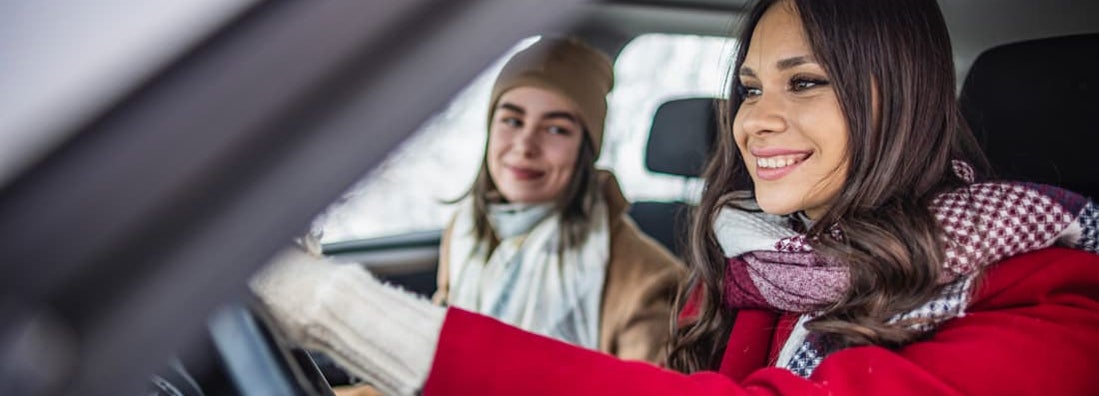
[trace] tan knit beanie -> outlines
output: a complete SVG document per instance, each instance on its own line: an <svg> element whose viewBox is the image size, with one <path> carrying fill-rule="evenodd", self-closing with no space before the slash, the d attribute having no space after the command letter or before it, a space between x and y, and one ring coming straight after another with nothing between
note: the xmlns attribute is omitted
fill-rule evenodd
<svg viewBox="0 0 1099 396"><path fill-rule="evenodd" d="M534 44L516 54L505 64L494 85L490 102L489 119L491 125L491 119L500 98L508 90L522 86L534 86L555 91L576 103L583 126L588 132L597 158L600 153L607 107L606 96L613 86L613 68L608 56L574 38L542 38Z"/></svg>

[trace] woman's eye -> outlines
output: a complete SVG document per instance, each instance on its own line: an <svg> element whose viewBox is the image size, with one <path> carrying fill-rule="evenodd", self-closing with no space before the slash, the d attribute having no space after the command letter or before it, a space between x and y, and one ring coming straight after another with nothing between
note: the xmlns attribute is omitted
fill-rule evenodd
<svg viewBox="0 0 1099 396"><path fill-rule="evenodd" d="M762 89L754 87L746 86L740 86L740 96L745 100L755 98L762 95Z"/></svg>
<svg viewBox="0 0 1099 396"><path fill-rule="evenodd" d="M506 117L500 120L502 121L500 122L510 127L517 128L518 128L522 127L522 123L519 119L512 117Z"/></svg>
<svg viewBox="0 0 1099 396"><path fill-rule="evenodd" d="M826 85L828 84L828 81L822 79L802 78L796 78L790 81L791 90L795 92L802 91Z"/></svg>
<svg viewBox="0 0 1099 396"><path fill-rule="evenodd" d="M564 127L558 126L551 126L547 128L547 130L550 134L561 135L568 135L571 131L568 129Z"/></svg>

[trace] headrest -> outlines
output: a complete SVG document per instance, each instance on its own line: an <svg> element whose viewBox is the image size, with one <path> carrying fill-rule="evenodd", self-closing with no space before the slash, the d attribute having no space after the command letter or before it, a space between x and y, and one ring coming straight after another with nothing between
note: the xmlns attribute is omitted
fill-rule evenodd
<svg viewBox="0 0 1099 396"><path fill-rule="evenodd" d="M1099 197L1099 120L1099 33L1028 41L993 48L980 55L971 68L960 97L962 111L999 177L1005 179L1023 180L1058 185L1087 195L1094 199Z"/></svg>
<svg viewBox="0 0 1099 396"><path fill-rule="evenodd" d="M712 144L719 129L718 124L717 109L724 101L712 98L689 98L668 101L661 105L656 112L649 135L646 152L646 167L653 172L690 177L700 177L711 151Z"/></svg>

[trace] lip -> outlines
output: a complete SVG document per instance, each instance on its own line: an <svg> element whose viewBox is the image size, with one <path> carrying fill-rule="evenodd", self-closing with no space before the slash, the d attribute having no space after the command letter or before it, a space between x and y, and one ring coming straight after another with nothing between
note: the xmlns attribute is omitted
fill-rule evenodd
<svg viewBox="0 0 1099 396"><path fill-rule="evenodd" d="M521 181L527 181L537 179L543 176L546 172L534 169L521 167L505 166L514 179Z"/></svg>
<svg viewBox="0 0 1099 396"><path fill-rule="evenodd" d="M805 154L811 154L813 151L781 148L777 147L760 148L754 147L750 147L749 150L754 157L761 158L765 158L784 155Z"/></svg>
<svg viewBox="0 0 1099 396"><path fill-rule="evenodd" d="M754 166L757 178L766 181L772 181L780 179L790 173L812 156L812 151L800 150L781 148L775 148L750 148L749 150L756 159L792 155L807 155L797 163L791 165L779 168L763 168L758 166Z"/></svg>

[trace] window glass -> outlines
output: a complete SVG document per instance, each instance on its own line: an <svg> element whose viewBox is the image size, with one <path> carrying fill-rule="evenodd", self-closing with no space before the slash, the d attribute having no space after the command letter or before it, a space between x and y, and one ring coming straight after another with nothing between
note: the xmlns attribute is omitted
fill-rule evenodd
<svg viewBox="0 0 1099 396"><path fill-rule="evenodd" d="M537 37L519 43L479 76L453 100L447 108L430 120L377 168L318 219L315 226L323 230L322 241L326 243L391 235L443 228L453 212L453 205L446 203L461 197L471 185L480 167L487 135L488 101L492 84L497 74L511 55L535 42ZM637 37L624 48L615 64L616 83L608 98L608 111L603 148L596 166L615 171L628 200L689 200L697 193L698 183L671 176L653 174L643 167L644 150L653 114L660 104L672 98L703 96L720 97L728 74L726 65L734 48L732 39L682 35L650 34Z"/></svg>
<svg viewBox="0 0 1099 396"><path fill-rule="evenodd" d="M622 51L615 64L616 85L608 97L609 110L603 150L596 166L612 170L618 178L626 197L632 201L663 201L682 200L693 201L700 185L680 177L649 172L644 164L644 153L653 116L660 105L671 99L690 97L722 97L735 40L730 38L659 34L647 34L635 38Z"/></svg>

